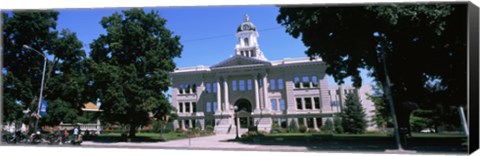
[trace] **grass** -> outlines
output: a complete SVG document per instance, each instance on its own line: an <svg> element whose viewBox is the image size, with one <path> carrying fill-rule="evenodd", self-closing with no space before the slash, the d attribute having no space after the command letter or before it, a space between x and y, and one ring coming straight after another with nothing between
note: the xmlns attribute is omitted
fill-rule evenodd
<svg viewBox="0 0 480 156"><path fill-rule="evenodd" d="M388 133L375 133L353 134L343 134L321 133L278 133L276 134L268 134L264 136L258 136L242 138L239 140L229 140L232 141L238 141L247 144L272 145L304 146L311 150L351 151L376 151L381 152L387 149L396 149L395 139L393 135ZM441 134L433 133L413 133L411 138L407 140L407 144L403 144L405 149L415 150L419 152L453 152L457 153L462 152L466 152L466 147L461 144L465 142L466 137L462 134L440 133Z"/></svg>
<svg viewBox="0 0 480 156"><path fill-rule="evenodd" d="M136 133L136 137L128 139L132 142L151 142L168 141L172 140L188 138L188 136L181 134L172 132L170 133L164 133L162 138L159 133L150 133L138 132L140 133ZM95 142L123 142L128 141L127 138L122 137L120 133L104 133L92 138L91 140Z"/></svg>

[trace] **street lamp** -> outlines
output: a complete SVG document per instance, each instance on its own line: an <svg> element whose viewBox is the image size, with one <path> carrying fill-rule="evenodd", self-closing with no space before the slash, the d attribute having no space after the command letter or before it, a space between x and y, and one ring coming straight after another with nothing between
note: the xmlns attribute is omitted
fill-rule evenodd
<svg viewBox="0 0 480 156"><path fill-rule="evenodd" d="M239 134L238 136L239 130L238 129L239 125L238 120L238 113L237 115L238 108L239 107L235 106L234 105L235 113L234 112L235 116L234 120L236 120L233 122L237 124L235 124L236 130L236 135L235 139L239 139Z"/></svg>
<svg viewBox="0 0 480 156"><path fill-rule="evenodd" d="M44 62L42 78L40 90L40 93L38 105L36 118L35 128L35 132L37 131L39 116L40 118L40 109L43 93L44 82L46 66L47 61L47 57L41 52L35 49L30 47L31 46L23 45L23 48L35 51L36 52L43 57L44 57Z"/></svg>

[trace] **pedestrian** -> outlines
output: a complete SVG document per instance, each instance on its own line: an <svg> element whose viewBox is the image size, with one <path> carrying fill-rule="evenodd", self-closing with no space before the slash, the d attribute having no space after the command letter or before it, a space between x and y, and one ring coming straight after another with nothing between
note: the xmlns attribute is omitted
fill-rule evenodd
<svg viewBox="0 0 480 156"><path fill-rule="evenodd" d="M79 134L79 127L77 126L75 126L73 130L74 141L76 141Z"/></svg>
<svg viewBox="0 0 480 156"><path fill-rule="evenodd" d="M66 128L64 128L63 133L62 142L65 143L65 141L66 141L68 136L68 132Z"/></svg>

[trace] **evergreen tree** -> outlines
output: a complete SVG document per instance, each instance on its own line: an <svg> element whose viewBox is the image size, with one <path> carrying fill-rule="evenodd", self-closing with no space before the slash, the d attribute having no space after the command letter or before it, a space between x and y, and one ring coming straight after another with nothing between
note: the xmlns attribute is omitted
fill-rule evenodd
<svg viewBox="0 0 480 156"><path fill-rule="evenodd" d="M334 116L334 128L335 132L339 133L343 133L344 131L342 123L342 117L341 119L342 113L340 113Z"/></svg>
<svg viewBox="0 0 480 156"><path fill-rule="evenodd" d="M350 93L346 95L346 101L345 99L346 107L343 111L342 116L342 126L345 132L357 134L360 133L364 133L367 125L367 122L365 118L366 115L358 97L356 94L354 94Z"/></svg>

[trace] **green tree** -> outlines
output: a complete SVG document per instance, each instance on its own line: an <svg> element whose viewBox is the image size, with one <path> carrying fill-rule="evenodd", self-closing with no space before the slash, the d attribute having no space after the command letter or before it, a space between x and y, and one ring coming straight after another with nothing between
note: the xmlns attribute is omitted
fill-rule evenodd
<svg viewBox="0 0 480 156"><path fill-rule="evenodd" d="M358 134L359 133L364 133L366 129L367 125L366 116L363 108L357 95L352 93L350 93L346 95L345 105L347 106L342 111L342 124L341 122L344 131L350 133Z"/></svg>
<svg viewBox="0 0 480 156"><path fill-rule="evenodd" d="M27 45L49 56L47 64L47 69L45 79L43 99L49 101L49 107L47 110L47 116L41 117L40 124L54 125L64 121L72 121L78 114L83 102L82 95L84 84L82 72L82 62L85 56L85 52L81 49L83 44L77 39L76 35L68 30L62 30L59 34L56 28L56 22L59 12L48 10L46 11L16 12L6 13L2 13L4 30L2 39L5 45L4 50L4 61L3 72L5 88L4 87L6 109L3 114L7 113L5 121L9 121L21 118L23 115L20 110L23 109L37 110L42 74L44 58L35 52L31 50L23 48L23 45ZM30 118L25 119L29 123Z"/></svg>
<svg viewBox="0 0 480 156"><path fill-rule="evenodd" d="M125 124L130 126L129 136L134 137L136 132L136 128L149 122L149 113L153 112L160 117L171 109L164 93L168 88L171 82L168 78L169 73L175 69L175 64L172 59L180 56L182 48L179 36L173 36L173 33L165 27L166 20L160 17L157 12L146 13L140 9L130 9L102 18L101 23L102 27L107 30L107 34L101 35L90 44L92 61L89 62L89 68L90 76L89 85L92 89L91 97L99 98L102 104L101 107L104 111L102 115L106 122Z"/></svg>
<svg viewBox="0 0 480 156"><path fill-rule="evenodd" d="M337 83L343 83L344 78L351 77L356 87L360 86L362 81L359 70L363 68L372 71L370 75L380 82L385 83L383 64L378 58L379 48L385 48L388 76L391 82L392 93L398 121L400 127L408 127L411 103L418 103L420 107L427 107L432 104L425 101L425 97L432 96L424 85L429 81L438 80L441 85L448 88L441 98L445 105L466 105L466 35L467 4L443 4L423 4L409 5L395 4L371 6L350 6L346 7L338 6L312 7L281 7L276 21L286 27L286 32L296 38L300 38L308 49L304 52L311 57L320 57L329 65L326 70L327 74L332 75ZM386 40L385 45L379 47L379 39Z"/></svg>
<svg viewBox="0 0 480 156"><path fill-rule="evenodd" d="M335 115L334 118L334 128L335 132L339 133L343 133L344 131L342 124L342 120L341 116L343 116L342 113L339 113Z"/></svg>
<svg viewBox="0 0 480 156"><path fill-rule="evenodd" d="M383 93L381 84L377 83L377 84L372 86L373 90L373 94L367 94L367 99L371 101L374 105L375 109L371 111L374 113L372 120L379 127L383 128L392 127L392 118L391 120L389 105L386 104L385 98Z"/></svg>

